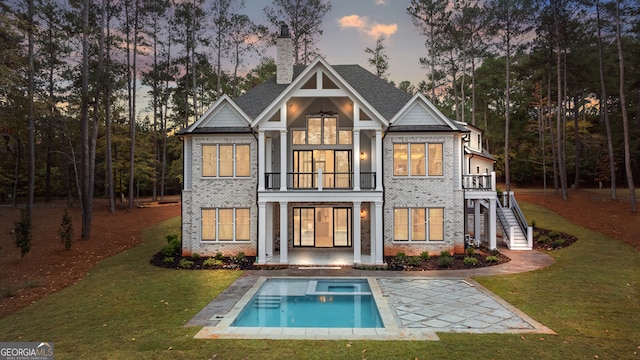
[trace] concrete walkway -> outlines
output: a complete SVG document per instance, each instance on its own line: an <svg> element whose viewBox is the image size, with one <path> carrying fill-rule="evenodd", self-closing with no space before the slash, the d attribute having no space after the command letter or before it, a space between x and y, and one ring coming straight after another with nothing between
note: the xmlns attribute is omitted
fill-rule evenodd
<svg viewBox="0 0 640 360"><path fill-rule="evenodd" d="M501 248L501 252L512 260L508 263L484 268L456 270L411 271L406 272L365 270L349 268L299 267L277 270L260 270L248 271L188 322L185 326L203 326L195 338L289 339L406 340L438 340L436 332L499 333L554 333L550 330L472 280L471 277L519 273L540 269L553 264L552 256L536 251L512 251ZM231 323L258 289L265 277L348 277L369 278L376 302L382 315L389 314L384 322L384 328L376 329L283 328L247 328L230 326Z"/></svg>

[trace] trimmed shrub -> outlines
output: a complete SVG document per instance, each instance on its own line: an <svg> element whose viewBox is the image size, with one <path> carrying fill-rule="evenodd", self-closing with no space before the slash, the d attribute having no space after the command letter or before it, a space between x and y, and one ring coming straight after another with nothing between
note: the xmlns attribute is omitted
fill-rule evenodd
<svg viewBox="0 0 640 360"><path fill-rule="evenodd" d="M554 239L551 243L551 247L552 245L553 249L555 249L559 248L565 245L565 240L561 238L558 239Z"/></svg>
<svg viewBox="0 0 640 360"><path fill-rule="evenodd" d="M478 264L478 259L474 257L470 257L468 256L464 258L463 263L468 266L474 266Z"/></svg>
<svg viewBox="0 0 640 360"><path fill-rule="evenodd" d="M214 258L209 258L203 261L203 267L209 268L214 267L220 266L223 264L222 260Z"/></svg>
<svg viewBox="0 0 640 360"><path fill-rule="evenodd" d="M452 256L450 252L448 251L442 251L440 254L441 257L450 257Z"/></svg>
<svg viewBox="0 0 640 360"><path fill-rule="evenodd" d="M178 255L181 249L181 244L179 238L179 236L175 234L171 235L167 235L166 237L167 241L168 244L162 249L162 252L163 256L168 257L172 257Z"/></svg>
<svg viewBox="0 0 640 360"><path fill-rule="evenodd" d="M538 243L543 244L547 244L551 243L551 238L547 236L540 236L537 240Z"/></svg>
<svg viewBox="0 0 640 360"><path fill-rule="evenodd" d="M173 264L175 262L175 258L173 257L164 257L162 261L164 262L162 263L169 264Z"/></svg>
<svg viewBox="0 0 640 360"><path fill-rule="evenodd" d="M421 251L420 258L423 260L428 260L430 256L429 253L430 252L424 251L422 253Z"/></svg>
<svg viewBox="0 0 640 360"><path fill-rule="evenodd" d="M187 269L191 268L194 266L194 262L184 258L180 260L179 265L180 268Z"/></svg>
<svg viewBox="0 0 640 360"><path fill-rule="evenodd" d="M494 262L498 262L498 260L499 260L497 256L490 255L485 258L485 261L493 263Z"/></svg>
<svg viewBox="0 0 640 360"><path fill-rule="evenodd" d="M32 229L31 221L27 217L24 209L21 213L21 220L14 223L15 228L13 229L12 234L16 245L21 251L21 257L23 257L29 252L31 247Z"/></svg>
<svg viewBox="0 0 640 360"><path fill-rule="evenodd" d="M453 257L444 255L442 255L439 257L437 262L439 267L446 267L450 266L453 262L454 261Z"/></svg>
<svg viewBox="0 0 640 360"><path fill-rule="evenodd" d="M467 256L471 256L475 254L475 249L472 247L468 247L465 251L465 252Z"/></svg>
<svg viewBox="0 0 640 360"><path fill-rule="evenodd" d="M230 259L232 263L239 266L243 266L248 265L250 261L243 252L240 252L236 255L231 257Z"/></svg>
<svg viewBox="0 0 640 360"><path fill-rule="evenodd" d="M216 255L215 253L214 259L222 261L224 259L224 255L220 252L216 252Z"/></svg>
<svg viewBox="0 0 640 360"><path fill-rule="evenodd" d="M421 260L422 259L418 256L411 256L407 258L407 263L411 266L417 266L420 264Z"/></svg>
<svg viewBox="0 0 640 360"><path fill-rule="evenodd" d="M58 232L58 236L63 244L64 244L65 250L70 250L72 246L73 232L72 219L68 213L67 209L65 209L61 222L61 226Z"/></svg>

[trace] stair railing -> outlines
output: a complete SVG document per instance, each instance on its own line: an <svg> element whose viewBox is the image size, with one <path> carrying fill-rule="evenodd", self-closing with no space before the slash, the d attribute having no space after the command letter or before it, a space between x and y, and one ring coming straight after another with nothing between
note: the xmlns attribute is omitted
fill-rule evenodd
<svg viewBox="0 0 640 360"><path fill-rule="evenodd" d="M497 207L497 217L503 230L504 237L503 242L511 247L511 238L510 234L512 233L511 228L506 217L504 213L504 207L501 201L496 201Z"/></svg>
<svg viewBox="0 0 640 360"><path fill-rule="evenodd" d="M517 222L523 234L525 234L527 239L528 247L531 248L533 243L532 238L532 227L528 226L528 224L521 210L515 197L513 192L508 192L508 206L512 209Z"/></svg>

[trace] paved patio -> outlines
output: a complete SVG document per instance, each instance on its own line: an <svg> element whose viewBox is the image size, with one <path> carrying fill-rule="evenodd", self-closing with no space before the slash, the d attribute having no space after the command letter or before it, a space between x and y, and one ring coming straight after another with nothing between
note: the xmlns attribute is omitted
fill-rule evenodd
<svg viewBox="0 0 640 360"><path fill-rule="evenodd" d="M533 251L512 251L501 249L502 253L511 258L510 262L496 266L465 270L443 270L415 272L378 271L325 267L292 267L282 270L264 270L248 271L188 322L185 326L203 326L195 338L273 339L382 340L438 340L437 332L492 333L554 333L551 329L539 323L472 280L471 276L497 275L531 271L545 267L553 263L553 259L544 253ZM381 313L385 327L376 329L285 328L260 328L232 327L231 323L249 300L264 277L286 277L291 276L316 277L354 277L374 279L372 290Z"/></svg>

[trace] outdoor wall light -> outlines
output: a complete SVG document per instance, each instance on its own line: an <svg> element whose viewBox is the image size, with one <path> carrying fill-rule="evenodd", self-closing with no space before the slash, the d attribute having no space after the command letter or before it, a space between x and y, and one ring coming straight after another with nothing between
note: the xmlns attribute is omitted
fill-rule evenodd
<svg viewBox="0 0 640 360"><path fill-rule="evenodd" d="M360 158L361 160L365 160L366 158L366 154L363 152L360 153Z"/></svg>

